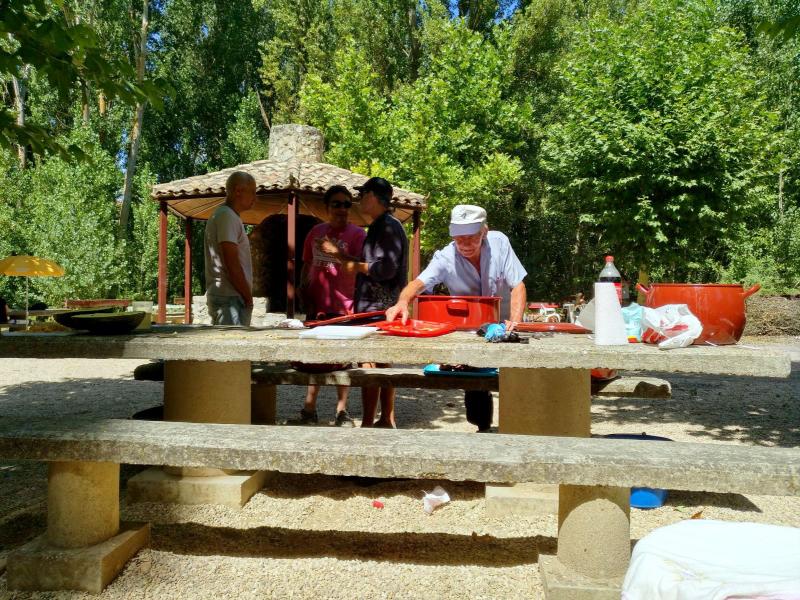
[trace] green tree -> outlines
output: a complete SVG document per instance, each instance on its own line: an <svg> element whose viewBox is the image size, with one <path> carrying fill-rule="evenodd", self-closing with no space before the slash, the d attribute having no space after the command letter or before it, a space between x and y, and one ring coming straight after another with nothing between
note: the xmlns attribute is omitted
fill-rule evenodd
<svg viewBox="0 0 800 600"><path fill-rule="evenodd" d="M224 2L184 0L174 0L153 16L153 33L155 39L149 53L153 72L158 77L168 78L176 93L165 101L163 112L150 114L144 124L140 158L162 182L228 167L223 160L224 149L230 146L229 135L245 96L260 89L258 70L260 65L259 42L269 35L270 21L263 8L256 12L250 2Z"/></svg>
<svg viewBox="0 0 800 600"><path fill-rule="evenodd" d="M258 0L257 5L267 10L267 17L274 26L274 34L261 42L261 58L260 75L263 82L268 103L268 110L272 121L287 122L297 112L299 98L298 94L307 74L312 67L318 72L326 72L331 66L332 57L338 43L333 14L333 3L327 0L277 1Z"/></svg>
<svg viewBox="0 0 800 600"><path fill-rule="evenodd" d="M417 80L396 85L394 94L382 94L381 76L373 69L365 52L352 41L335 54L336 72L328 77L315 73L309 75L301 92L301 107L310 123L323 128L328 144L327 161L368 174L380 174L403 186L429 196L423 232L423 247L430 251L448 241L447 226L449 211L454 204L468 202L486 204L493 227L512 230L519 219L515 199L523 174L520 161L514 155L519 148L519 132L528 128L519 105L505 95L508 83L504 75L508 55L490 39L470 30L462 21L430 17L425 19L421 37L424 59Z"/></svg>
<svg viewBox="0 0 800 600"><path fill-rule="evenodd" d="M558 68L566 89L560 100L558 121L548 128L543 163L551 179L553 199L577 214L587 234L597 234L602 250L612 250L637 267L659 270L666 277L707 277L724 262L725 242L765 199L764 183L774 115L768 110L741 34L716 22L714 4L705 1L665 0L643 3L618 23L602 15L591 19L569 55Z"/></svg>
<svg viewBox="0 0 800 600"><path fill-rule="evenodd" d="M12 187L24 183L24 210L16 211L13 217L14 244L8 254L32 254L54 260L65 268L66 276L58 278L33 278L30 283L32 297L57 305L68 297L105 297L118 289L127 274L123 247L115 238L114 231L117 215L115 197L121 183L121 175L112 158L98 148L95 134L85 129L79 129L62 143L88 148L91 161L68 161L56 156L46 158L35 168L26 171L14 170L6 171L0 182L0 194L14 194ZM21 300L17 290L17 296L11 295L17 301Z"/></svg>
<svg viewBox="0 0 800 600"><path fill-rule="evenodd" d="M116 98L131 105L140 100L148 100L157 106L161 104L161 92L155 82L146 80L137 83L135 74L128 64L106 54L93 27L72 18L68 5L63 2L48 2L44 0L2 0L0 4L0 40L0 79L14 82L15 100L13 108L5 104L0 107L0 146L30 148L34 153L57 152L64 157L81 155L81 150L75 146L65 146L48 127L25 120L25 104L27 95L21 82L26 82L32 70L37 72L61 98L67 97L78 87L92 86L109 98Z"/></svg>

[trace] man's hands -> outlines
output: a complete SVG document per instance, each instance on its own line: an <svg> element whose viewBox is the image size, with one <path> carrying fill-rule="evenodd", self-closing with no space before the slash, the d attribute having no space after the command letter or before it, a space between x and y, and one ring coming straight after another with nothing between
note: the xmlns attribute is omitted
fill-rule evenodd
<svg viewBox="0 0 800 600"><path fill-rule="evenodd" d="M340 263L340 268L343 273L350 275L354 275L360 273L364 274L368 274L368 264L366 263L355 261L344 261Z"/></svg>
<svg viewBox="0 0 800 600"><path fill-rule="evenodd" d="M314 243L317 249L332 259L340 262L339 271L345 274L354 275L359 273L368 274L369 264L359 261L358 257L352 257L343 252L341 248L333 241L330 238L326 237L317 238Z"/></svg>
<svg viewBox="0 0 800 600"><path fill-rule="evenodd" d="M394 321L399 316L400 316L402 324L406 324L409 317L409 310L408 303L401 300L398 303L387 309L385 313L387 321Z"/></svg>
<svg viewBox="0 0 800 600"><path fill-rule="evenodd" d="M327 237L323 237L315 239L315 244L318 249L332 258L343 261L350 257L345 256L339 246Z"/></svg>
<svg viewBox="0 0 800 600"><path fill-rule="evenodd" d="M234 288L243 299L245 307L249 309L253 307L253 301L252 290L245 277L242 266L239 261L238 250L238 245L233 242L224 241L220 243L221 257L227 271L229 279Z"/></svg>
<svg viewBox="0 0 800 600"><path fill-rule="evenodd" d="M386 310L386 319L391 322L399 316L402 320L402 324L406 324L409 317L409 305L414 299L420 293L426 288L421 280L417 278L407 284L400 294L397 303L393 306Z"/></svg>

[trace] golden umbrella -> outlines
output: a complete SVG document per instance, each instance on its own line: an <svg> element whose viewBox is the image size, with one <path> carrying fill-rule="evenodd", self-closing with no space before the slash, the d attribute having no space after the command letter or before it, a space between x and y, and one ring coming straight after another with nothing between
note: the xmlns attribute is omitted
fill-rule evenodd
<svg viewBox="0 0 800 600"><path fill-rule="evenodd" d="M15 256L10 256L0 260L0 274L8 276L21 276L26 277L26 329L28 326L29 319L28 308L29 284L29 277L38 276L46 276L59 277L64 275L64 269L56 263L47 259L25 255L17 255Z"/></svg>

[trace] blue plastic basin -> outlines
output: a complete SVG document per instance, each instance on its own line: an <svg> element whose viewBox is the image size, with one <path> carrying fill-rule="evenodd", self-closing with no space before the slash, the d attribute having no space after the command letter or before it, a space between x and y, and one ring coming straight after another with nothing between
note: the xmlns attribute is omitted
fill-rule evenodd
<svg viewBox="0 0 800 600"><path fill-rule="evenodd" d="M666 489L639 487L635 487L631 489L630 503L631 507L642 509L651 509L661 507L667 499L668 493ZM671 439L659 436L643 434L609 434L602 437L613 439L626 439L656 441L672 441Z"/></svg>

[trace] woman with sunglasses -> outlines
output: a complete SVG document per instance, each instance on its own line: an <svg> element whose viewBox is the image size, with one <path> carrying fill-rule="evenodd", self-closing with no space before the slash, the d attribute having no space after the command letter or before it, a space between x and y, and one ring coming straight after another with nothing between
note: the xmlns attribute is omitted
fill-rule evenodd
<svg viewBox="0 0 800 600"><path fill-rule="evenodd" d="M348 222L349 211L352 206L352 195L345 186L335 185L327 190L323 197L327 211L328 221L317 225L309 232L304 243L300 288L306 305L306 318L310 320L332 318L353 313L353 302L355 283L355 275L352 270L343 268L342 261L321 251L320 247L323 240L332 243L345 255L360 255L366 234L363 229ZM304 405L300 412L299 424L314 424L318 422L316 407L319 385L309 385ZM347 412L348 386L337 386L338 399L335 418L336 426L354 427L354 422ZM298 370L326 372L345 368L349 365L313 365L293 364Z"/></svg>

